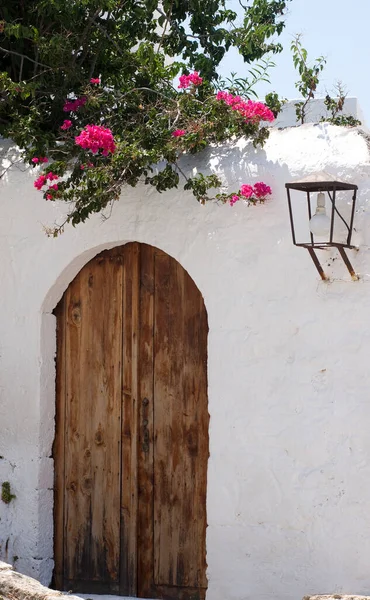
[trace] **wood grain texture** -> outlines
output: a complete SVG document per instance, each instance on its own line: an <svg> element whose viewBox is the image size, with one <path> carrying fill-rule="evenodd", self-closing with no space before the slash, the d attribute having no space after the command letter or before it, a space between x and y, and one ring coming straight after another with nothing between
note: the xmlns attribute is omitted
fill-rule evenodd
<svg viewBox="0 0 370 600"><path fill-rule="evenodd" d="M121 580L120 591L121 595L136 596L137 590L137 541L138 483L137 474L138 432L138 356L139 300L139 246L136 242L124 246L123 304L123 423L122 450L121 527Z"/></svg>
<svg viewBox="0 0 370 600"><path fill-rule="evenodd" d="M157 253L155 271L154 393L155 397L154 420L154 576L155 585L200 588L206 588L205 536L206 532L206 487L208 452L208 424L206 364L207 356L207 317L202 297L191 279L181 266L168 256Z"/></svg>
<svg viewBox="0 0 370 600"><path fill-rule="evenodd" d="M153 247L142 244L140 256L140 308L139 377L140 394L139 413L139 442L138 465L138 479L139 483L138 496L139 507L138 514L138 586L137 595L142 598L153 597L154 548L153 527L153 485L154 481L153 440L154 397L153 380L154 352L154 268L155 251Z"/></svg>
<svg viewBox="0 0 370 600"><path fill-rule="evenodd" d="M67 364L66 391L65 448L64 581L75 590L83 591L82 582L98 582L118 591L120 543L119 530L120 526L121 406L122 318L122 270L121 259L113 252L100 254L83 269L67 290L66 358Z"/></svg>
<svg viewBox="0 0 370 600"><path fill-rule="evenodd" d="M97 593L110 593L153 598L204 599L206 587L206 487L208 452L207 355L207 315L202 297L191 278L176 261L161 251L145 244L131 243L100 254L84 267L66 291L57 311L58 333L57 360L57 410L54 455L56 468L55 489L55 585L60 588Z"/></svg>

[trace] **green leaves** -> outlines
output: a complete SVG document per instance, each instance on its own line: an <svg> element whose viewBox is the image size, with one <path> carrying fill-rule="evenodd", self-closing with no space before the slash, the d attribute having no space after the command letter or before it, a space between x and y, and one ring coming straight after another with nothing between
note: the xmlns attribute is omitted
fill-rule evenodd
<svg viewBox="0 0 370 600"><path fill-rule="evenodd" d="M325 121L338 126L348 126L353 127L362 125L361 121L350 115L340 114L343 110L347 94L341 82L338 81L334 89L335 93L335 97L333 99L328 93L325 98L324 103L331 116L322 117L321 121Z"/></svg>
<svg viewBox="0 0 370 600"><path fill-rule="evenodd" d="M189 178L184 186L184 190L192 190L193 194L201 204L205 204L208 198L208 193L210 189L220 187L222 182L218 176L214 175L210 175L206 176L200 173L193 178Z"/></svg>
<svg viewBox="0 0 370 600"><path fill-rule="evenodd" d="M268 83L270 83L269 72L272 68L276 66L274 62L269 58L265 59L262 59L251 68L247 70L248 76L244 77L236 77L236 73L232 72L230 77L223 80L219 79L216 83L216 88L220 90L226 90L232 93L242 95L246 98L250 98L252 97L257 98L258 96L254 88L261 81Z"/></svg>
<svg viewBox="0 0 370 600"><path fill-rule="evenodd" d="M326 59L322 56L316 59L311 67L307 61L307 50L302 47L301 40L301 36L297 35L291 43L291 49L293 57L293 63L301 78L296 82L295 86L303 97L304 100L295 104L297 120L304 124L306 115L306 111L309 101L314 98L317 87L319 83L319 75L326 63Z"/></svg>
<svg viewBox="0 0 370 600"><path fill-rule="evenodd" d="M146 177L145 183L154 186L158 192L162 192L168 189L170 189L178 186L179 181L179 177L178 173L174 170L172 166L168 164L165 168L156 175L150 177Z"/></svg>
<svg viewBox="0 0 370 600"><path fill-rule="evenodd" d="M249 67L244 78L233 76L224 83L226 88L247 98L255 97L254 87L258 81L267 81L272 62L265 58L266 52L278 52L282 48L273 38L282 32L284 11L290 0L251 0L245 9L242 27L235 27L236 13L228 8L226 0L163 0L160 4L155 0L80 0L28 0L19 5L12 0L3 0L0 7L0 134L11 138L22 148L25 160L31 164L33 157L47 156L54 172L59 175L58 190L43 195L49 201L64 200L70 209L65 221L75 225L86 220L90 214L101 211L119 198L122 186L144 182L161 192L179 186L180 155L198 153L211 144L221 144L237 136L247 135L255 145L262 145L269 132L256 121L247 123L240 115L215 99L218 75L217 67L230 46L236 47ZM88 124L99 124L113 131L117 151L107 156L81 148L75 144L75 138ZM220 185L217 177L199 175L185 183L200 202L206 201L209 188ZM180 92L174 80L181 72L198 69L204 84ZM85 98L87 102L72 111L64 111L66 100ZM269 101L277 113L280 105L275 95ZM65 118L73 123L66 131L61 129ZM101 79L101 85L90 84L90 78ZM163 165L158 173L153 174L153 165ZM171 135L177 130L185 131L180 137ZM62 223L52 234L64 228Z"/></svg>

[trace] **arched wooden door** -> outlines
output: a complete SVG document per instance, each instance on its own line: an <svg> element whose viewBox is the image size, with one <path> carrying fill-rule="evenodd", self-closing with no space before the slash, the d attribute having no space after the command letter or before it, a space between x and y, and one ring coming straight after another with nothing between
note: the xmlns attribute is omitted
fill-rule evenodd
<svg viewBox="0 0 370 600"><path fill-rule="evenodd" d="M208 450L207 365L207 315L201 294L185 270L173 258L146 244L130 243L101 253L86 265L69 286L55 311L57 318L57 372L55 460L55 561L54 584L58 589L154 598L204 599L206 587L206 485Z"/></svg>

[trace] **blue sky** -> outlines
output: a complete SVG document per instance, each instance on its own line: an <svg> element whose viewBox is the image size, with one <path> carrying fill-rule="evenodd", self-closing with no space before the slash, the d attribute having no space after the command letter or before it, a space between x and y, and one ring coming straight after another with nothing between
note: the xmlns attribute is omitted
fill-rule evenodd
<svg viewBox="0 0 370 600"><path fill-rule="evenodd" d="M271 85L263 84L256 89L261 96L274 89L280 96L292 99L299 97L294 85L297 78L293 65L290 49L291 40L297 33L301 33L303 46L307 49L309 60L324 54L328 61L322 75L317 97L324 96L326 91L331 92L336 81L341 80L348 92L348 96L357 96L368 126L370 122L370 0L292 0L289 5L285 29L280 39L285 51L271 58L277 65L270 73ZM232 71L236 71L242 77L247 68L237 52L231 51L221 64L221 75L226 76ZM229 0L228 6L239 13L240 9L238 0Z"/></svg>

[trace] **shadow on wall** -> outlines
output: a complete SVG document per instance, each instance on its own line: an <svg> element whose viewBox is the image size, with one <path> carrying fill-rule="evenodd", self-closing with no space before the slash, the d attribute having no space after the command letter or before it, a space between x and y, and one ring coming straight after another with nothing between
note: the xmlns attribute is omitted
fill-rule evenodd
<svg viewBox="0 0 370 600"><path fill-rule="evenodd" d="M269 160L265 149L257 149L252 146L248 140L239 140L238 144L232 145L213 146L206 149L196 157L196 167L194 167L194 157L183 157L181 161L182 169L188 174L193 176L200 172L207 174L215 173L219 176L222 182L222 191L232 192L238 190L241 184L245 183L249 183L253 184L257 181L263 181L269 184L273 184L275 179L286 181L290 181L292 177L286 164L276 161Z"/></svg>

